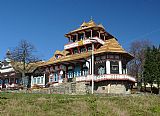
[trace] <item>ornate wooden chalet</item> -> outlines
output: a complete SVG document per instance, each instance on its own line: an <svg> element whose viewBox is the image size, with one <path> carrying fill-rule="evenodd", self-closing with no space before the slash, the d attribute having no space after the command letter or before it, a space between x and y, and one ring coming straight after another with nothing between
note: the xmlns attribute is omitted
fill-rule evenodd
<svg viewBox="0 0 160 116"><path fill-rule="evenodd" d="M59 51L57 50L52 58L51 58L46 62L41 65L41 67L45 68L45 72L48 76L46 77L49 78L49 83L55 84L60 83L72 81L73 78L75 78L76 82L87 82L86 85L88 84L91 85L92 76L92 62L94 62L94 80L95 84L94 88L95 92L106 93L123 93L128 92L129 89L131 89L132 85L135 81L135 78L131 77L132 76L127 75L127 70L126 65L129 61L133 59L133 56L126 52L121 46L118 42L117 39L110 34L106 31L102 24L97 24L92 20L88 21L90 22L83 22L79 28L68 33L64 35L68 40L68 44L64 45L64 49L63 51ZM91 60L92 42L94 42L94 61Z"/></svg>

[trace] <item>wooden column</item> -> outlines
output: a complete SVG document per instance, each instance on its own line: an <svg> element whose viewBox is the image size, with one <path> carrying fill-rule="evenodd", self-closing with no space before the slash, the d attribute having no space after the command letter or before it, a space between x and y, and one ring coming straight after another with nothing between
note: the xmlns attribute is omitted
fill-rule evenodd
<svg viewBox="0 0 160 116"><path fill-rule="evenodd" d="M92 34L93 34L91 29L91 37L91 39L93 35Z"/></svg>
<svg viewBox="0 0 160 116"><path fill-rule="evenodd" d="M70 52L71 50L71 54L73 54L73 49L71 47Z"/></svg>
<svg viewBox="0 0 160 116"><path fill-rule="evenodd" d="M99 35L99 38L101 38L100 35L100 31L98 31Z"/></svg>
<svg viewBox="0 0 160 116"><path fill-rule="evenodd" d="M122 63L123 62L119 61L119 74L122 74Z"/></svg>
<svg viewBox="0 0 160 116"><path fill-rule="evenodd" d="M105 40L105 33L104 35L104 42Z"/></svg>
<svg viewBox="0 0 160 116"><path fill-rule="evenodd" d="M69 42L71 42L71 36L69 36Z"/></svg>
<svg viewBox="0 0 160 116"><path fill-rule="evenodd" d="M60 65L58 65L58 83L60 79Z"/></svg>
<svg viewBox="0 0 160 116"><path fill-rule="evenodd" d="M16 78L14 75L14 84L16 84L15 79L16 81L15 77Z"/></svg>
<svg viewBox="0 0 160 116"><path fill-rule="evenodd" d="M79 46L76 48L78 49L78 53L81 53Z"/></svg>
<svg viewBox="0 0 160 116"><path fill-rule="evenodd" d="M78 34L76 34L76 41L78 41Z"/></svg>
<svg viewBox="0 0 160 116"><path fill-rule="evenodd" d="M110 74L110 61L108 60L106 60L106 74Z"/></svg>
<svg viewBox="0 0 160 116"><path fill-rule="evenodd" d="M84 30L83 34L84 32L83 39L86 39L85 35L85 31Z"/></svg>
<svg viewBox="0 0 160 116"><path fill-rule="evenodd" d="M66 65L66 77L65 77L68 81L68 65Z"/></svg>

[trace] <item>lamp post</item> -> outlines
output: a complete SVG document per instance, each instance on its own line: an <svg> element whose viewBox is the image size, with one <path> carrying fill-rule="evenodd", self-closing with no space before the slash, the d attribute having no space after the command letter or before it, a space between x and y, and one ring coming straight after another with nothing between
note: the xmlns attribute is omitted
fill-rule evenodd
<svg viewBox="0 0 160 116"><path fill-rule="evenodd" d="M92 42L92 95L94 92L94 43L98 41L95 39L90 39L90 42Z"/></svg>
<svg viewBox="0 0 160 116"><path fill-rule="evenodd" d="M94 92L94 42L92 42L92 95Z"/></svg>

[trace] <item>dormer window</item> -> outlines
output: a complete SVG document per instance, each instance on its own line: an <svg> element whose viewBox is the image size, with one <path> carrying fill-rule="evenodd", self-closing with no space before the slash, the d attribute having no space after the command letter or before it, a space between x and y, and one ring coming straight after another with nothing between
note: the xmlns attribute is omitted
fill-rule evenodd
<svg viewBox="0 0 160 116"><path fill-rule="evenodd" d="M92 51L92 47L88 47L88 51Z"/></svg>
<svg viewBox="0 0 160 116"><path fill-rule="evenodd" d="M86 52L86 48L82 48L81 50L81 54L83 52Z"/></svg>
<svg viewBox="0 0 160 116"><path fill-rule="evenodd" d="M56 59L58 59L60 57L57 55L55 55Z"/></svg>
<svg viewBox="0 0 160 116"><path fill-rule="evenodd" d="M62 55L55 55L56 59L59 59L61 56Z"/></svg>
<svg viewBox="0 0 160 116"><path fill-rule="evenodd" d="M78 52L78 50L74 50L74 54L77 54Z"/></svg>

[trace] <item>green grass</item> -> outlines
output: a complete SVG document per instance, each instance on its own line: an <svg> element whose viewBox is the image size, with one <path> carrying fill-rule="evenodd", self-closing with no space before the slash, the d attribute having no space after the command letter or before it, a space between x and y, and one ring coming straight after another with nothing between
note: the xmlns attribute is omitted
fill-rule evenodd
<svg viewBox="0 0 160 116"><path fill-rule="evenodd" d="M77 95L59 95L37 94L32 94L12 93L0 93L0 115L5 116L160 116L160 96L154 96L156 95L150 96L120 96L114 97L116 96L110 97L112 96L95 96L87 95L83 96Z"/></svg>

